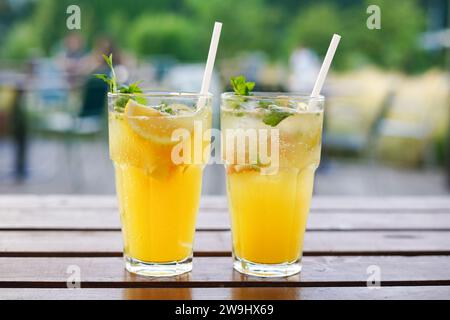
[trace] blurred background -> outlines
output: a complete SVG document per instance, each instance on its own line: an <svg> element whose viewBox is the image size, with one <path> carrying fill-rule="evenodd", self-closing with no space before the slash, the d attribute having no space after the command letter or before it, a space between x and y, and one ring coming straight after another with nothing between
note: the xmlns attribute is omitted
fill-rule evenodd
<svg viewBox="0 0 450 320"><path fill-rule="evenodd" d="M315 193L322 195L447 195L450 189L449 131L450 85L450 0L432 0L361 1L266 0L0 0L0 193L46 193L114 194L114 176L108 153L105 96L107 88L102 82L92 77L93 73L106 72L100 54L113 52L119 79L124 83L143 79L143 87L154 90L199 91L214 20L224 22L211 91L216 95L214 125L218 127L219 93L229 89L229 77L240 74L257 83L257 90L310 92L333 32L341 34L342 39L324 90L327 100L322 163L317 173ZM223 194L226 189L221 165L212 165L205 170L204 194ZM66 11L71 4L80 7L80 30L69 30L67 23L74 11ZM380 9L380 29L369 28L373 22L371 4Z"/></svg>

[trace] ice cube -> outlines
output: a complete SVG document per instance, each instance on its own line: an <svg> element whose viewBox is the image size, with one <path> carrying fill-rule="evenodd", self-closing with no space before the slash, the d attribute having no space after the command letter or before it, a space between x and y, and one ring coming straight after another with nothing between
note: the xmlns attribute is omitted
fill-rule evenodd
<svg viewBox="0 0 450 320"><path fill-rule="evenodd" d="M244 108L246 110L254 110L259 106L259 102L254 100L248 100L240 103L241 108Z"/></svg>
<svg viewBox="0 0 450 320"><path fill-rule="evenodd" d="M308 111L308 104L307 104L303 102L296 102L295 105L297 106L293 107L299 111Z"/></svg>

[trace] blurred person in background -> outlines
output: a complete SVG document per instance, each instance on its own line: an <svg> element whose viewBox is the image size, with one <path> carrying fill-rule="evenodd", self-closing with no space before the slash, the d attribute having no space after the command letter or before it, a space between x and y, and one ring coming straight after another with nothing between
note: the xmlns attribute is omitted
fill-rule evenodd
<svg viewBox="0 0 450 320"><path fill-rule="evenodd" d="M85 41L83 37L80 33L76 32L72 32L67 35L63 41L63 47L57 58L58 63L66 75L67 80L70 86L74 86L80 75L82 67L83 60L86 54L85 47Z"/></svg>
<svg viewBox="0 0 450 320"><path fill-rule="evenodd" d="M290 67L291 73L289 78L288 89L289 91L296 92L307 93L311 92L321 66L321 62L318 56L312 49L304 47L300 45L292 53L290 57Z"/></svg>
<svg viewBox="0 0 450 320"><path fill-rule="evenodd" d="M109 74L110 70L103 57L103 54L107 55L112 54L115 66L121 64L121 57L112 39L106 36L99 36L94 42L92 51L83 58L80 71L87 78L83 86L82 100L82 104L79 116L82 117L95 117L97 126L106 106L107 85L101 80L93 76L93 74Z"/></svg>
<svg viewBox="0 0 450 320"><path fill-rule="evenodd" d="M109 73L109 69L106 63L103 58L103 54L107 55L112 54L113 56L113 61L115 65L120 65L122 61L122 56L119 52L113 40L107 36L99 36L94 42L93 48L91 52L83 59L83 69L82 69L85 74L104 73Z"/></svg>
<svg viewBox="0 0 450 320"><path fill-rule="evenodd" d="M109 74L110 71L102 55L107 55L112 54L116 75L118 79L118 83L125 83L129 81L131 71L137 64L135 57L132 55L126 54L118 49L113 39L105 35L97 37L94 43L92 51L83 59L83 66L82 72L87 75L90 75L100 73Z"/></svg>
<svg viewBox="0 0 450 320"><path fill-rule="evenodd" d="M83 89L83 101L80 116L102 116L106 102L106 96L108 88L103 81L93 76L93 74L110 74L110 69L102 56L112 54L115 71L118 83L125 83L129 81L130 75L130 67L134 64L134 59L126 55L119 51L113 40L108 36L103 35L96 38L91 52L83 58L81 72L88 77Z"/></svg>

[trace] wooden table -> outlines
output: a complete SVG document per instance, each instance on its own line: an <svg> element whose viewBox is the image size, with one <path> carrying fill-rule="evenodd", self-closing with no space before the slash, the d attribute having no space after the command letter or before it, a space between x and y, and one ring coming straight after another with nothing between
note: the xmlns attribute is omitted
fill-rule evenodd
<svg viewBox="0 0 450 320"><path fill-rule="evenodd" d="M306 235L302 275L284 279L261 279L244 276L232 270L230 252L231 247L228 214L225 197L207 197L203 199L196 235L194 267L192 273L174 278L151 279L130 274L124 270L121 255L121 238L115 198L111 196L0 196L0 299L261 299L392 299L396 298L423 299L435 298L450 299L450 198L314 198ZM81 289L67 289L67 281L79 270L81 281ZM380 272L381 288L367 287L371 272Z"/></svg>

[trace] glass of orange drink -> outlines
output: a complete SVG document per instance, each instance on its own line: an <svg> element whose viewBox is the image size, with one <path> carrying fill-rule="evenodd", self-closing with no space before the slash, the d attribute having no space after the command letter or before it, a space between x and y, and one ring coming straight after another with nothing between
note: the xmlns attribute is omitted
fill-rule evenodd
<svg viewBox="0 0 450 320"><path fill-rule="evenodd" d="M223 93L221 108L222 154L226 170L228 201L231 218L234 268L244 274L269 277L289 276L300 272L304 236L313 188L314 175L320 161L324 97L278 93L255 93L249 96L241 96L234 93Z"/></svg>
<svg viewBox="0 0 450 320"><path fill-rule="evenodd" d="M192 268L193 245L195 226L201 191L203 169L208 160L208 151L210 140L208 133L211 123L211 95L188 93L146 92L137 94L108 93L110 156L114 164L117 195L121 220L124 249L125 268L132 273L149 276L171 276L189 272Z"/></svg>

